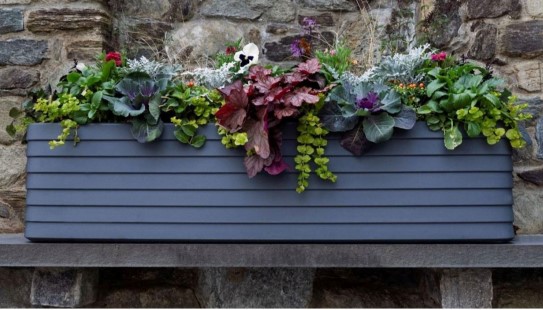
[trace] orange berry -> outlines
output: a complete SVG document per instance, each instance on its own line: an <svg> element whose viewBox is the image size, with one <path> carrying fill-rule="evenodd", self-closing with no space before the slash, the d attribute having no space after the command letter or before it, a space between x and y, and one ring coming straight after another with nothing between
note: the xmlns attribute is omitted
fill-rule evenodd
<svg viewBox="0 0 543 310"><path fill-rule="evenodd" d="M188 82L187 85L190 89L191 88L195 86L195 82L192 80Z"/></svg>

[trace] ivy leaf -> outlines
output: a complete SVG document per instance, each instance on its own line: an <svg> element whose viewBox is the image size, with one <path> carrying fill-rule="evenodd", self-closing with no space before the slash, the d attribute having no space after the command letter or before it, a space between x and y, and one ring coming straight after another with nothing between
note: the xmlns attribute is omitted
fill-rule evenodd
<svg viewBox="0 0 543 310"><path fill-rule="evenodd" d="M394 116L394 120L395 124L394 127L402 129L409 130L413 128L416 122L417 116L415 110L411 108L407 107L404 106L400 112L400 113Z"/></svg>
<svg viewBox="0 0 543 310"><path fill-rule="evenodd" d="M15 137L16 133L16 129L14 125L13 124L9 124L6 128L6 131L10 137Z"/></svg>
<svg viewBox="0 0 543 310"><path fill-rule="evenodd" d="M153 141L160 137L162 133L164 125L160 119L156 124L148 124L150 123L140 119L135 119L131 121L132 125L131 132L134 138L140 143L145 143Z"/></svg>
<svg viewBox="0 0 543 310"><path fill-rule="evenodd" d="M458 126L453 126L449 129L445 129L444 132L444 143L446 148L450 150L453 150L462 143L462 134L458 128Z"/></svg>
<svg viewBox="0 0 543 310"><path fill-rule="evenodd" d="M14 118L19 118L19 117L24 114L23 113L22 111L15 107L14 107L10 109L9 114L10 117L16 119Z"/></svg>
<svg viewBox="0 0 543 310"><path fill-rule="evenodd" d="M341 132L350 130L354 128L358 122L358 116L354 115L349 117L345 117L341 109L336 102L327 102L319 113L319 117L324 127L329 130L333 132Z"/></svg>
<svg viewBox="0 0 543 310"><path fill-rule="evenodd" d="M190 140L190 145L194 147L195 148L200 148L204 145L206 141L206 137L202 135L195 135L191 141Z"/></svg>
<svg viewBox="0 0 543 310"><path fill-rule="evenodd" d="M394 118L386 113L382 113L375 115L371 115L363 119L363 124L364 132L368 140L375 143L380 143L386 141L390 139L393 133L394 123Z"/></svg>
<svg viewBox="0 0 543 310"><path fill-rule="evenodd" d="M341 146L356 156L360 156L364 153L371 149L374 144L367 139L364 133L362 126L359 126L351 130L343 135L340 144Z"/></svg>

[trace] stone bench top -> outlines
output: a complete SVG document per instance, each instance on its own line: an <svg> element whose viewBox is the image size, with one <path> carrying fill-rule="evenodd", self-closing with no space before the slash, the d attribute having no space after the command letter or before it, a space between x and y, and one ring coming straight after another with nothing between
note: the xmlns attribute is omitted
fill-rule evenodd
<svg viewBox="0 0 543 310"><path fill-rule="evenodd" d="M504 244L340 244L235 244L171 243L33 243L24 238L23 234L0 234L0 267L316 267L330 267L403 268L543 268L543 235L525 235L516 237L512 242Z"/></svg>

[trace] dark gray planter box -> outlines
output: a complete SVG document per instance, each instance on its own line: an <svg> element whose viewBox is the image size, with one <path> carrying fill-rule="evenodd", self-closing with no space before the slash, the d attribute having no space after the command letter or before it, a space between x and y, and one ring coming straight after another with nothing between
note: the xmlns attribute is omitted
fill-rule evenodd
<svg viewBox="0 0 543 310"><path fill-rule="evenodd" d="M330 138L327 153L331 160L330 169L338 175L338 182L334 184L312 178L309 190L302 194L295 193L296 172L278 176L259 175L249 180L245 173L242 150L228 150L223 147L214 127L209 126L204 130L209 139L203 149L197 150L174 141L172 126L167 126L162 140L143 146L132 139L128 125L114 124L94 124L79 129L81 143L75 148L68 144L54 150L49 150L48 141L57 136L60 130L56 124L37 124L30 127L28 134L26 237L34 241L70 240L135 241L354 242L405 242L470 241L498 242L513 239L512 188L512 165L509 146L505 142L489 147L484 139L466 139L461 147L452 152L444 148L441 133L430 131L420 122L412 131L396 133L392 140L377 146L369 153L361 157L354 157L340 146L335 136ZM295 152L295 131L292 127L285 136L284 153L291 162Z"/></svg>

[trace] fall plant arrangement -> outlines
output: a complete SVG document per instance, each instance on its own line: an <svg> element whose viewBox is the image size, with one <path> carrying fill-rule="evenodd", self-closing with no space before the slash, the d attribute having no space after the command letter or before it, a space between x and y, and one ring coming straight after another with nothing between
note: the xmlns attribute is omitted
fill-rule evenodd
<svg viewBox="0 0 543 310"><path fill-rule="evenodd" d="M341 136L340 144L353 155L360 156L376 144L390 140L395 130L410 130L418 120L425 121L430 129L443 131L445 148L452 150L459 146L464 137L484 136L489 144L495 144L505 136L514 148L524 147L525 143L519 130L519 124L532 116L523 112L527 104L516 104L516 97L503 87L503 81L493 76L491 70L463 60L458 60L442 52L436 54L427 45L410 49L404 53L384 56L376 66L359 75L350 72L351 52L341 41L320 51L314 41L316 24L311 18L303 21L303 34L291 44L292 60L300 60L299 64L289 68L259 64L259 48L254 44L242 45L241 40L227 44L226 51L215 56L215 67L186 70L179 66L141 58L129 60L121 53L115 52L99 55L96 65L88 66L76 62L70 72L54 87L33 91L21 109L12 109L9 115L15 119L6 129L12 135L25 132L31 123L54 122L60 123L62 130L57 139L50 141L51 148L63 146L72 135L74 143L78 143L77 128L90 123L130 123L132 136L140 143L151 143L162 135L165 122L175 125L175 136L179 142L201 149L207 139L197 131L208 123L215 123L226 148L244 148L246 155L244 162L249 178L263 172L274 175L295 169L298 173L298 193L309 187L308 180L312 172L322 179L335 182L336 177L328 167L329 160L326 156L327 135L332 132ZM282 156L283 126L286 122L295 123L297 128L297 154L292 168Z"/></svg>

